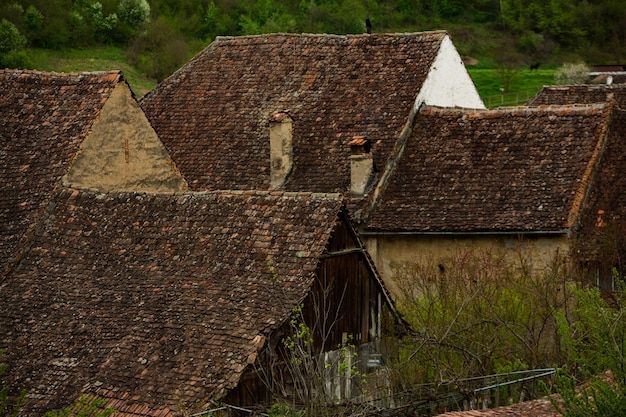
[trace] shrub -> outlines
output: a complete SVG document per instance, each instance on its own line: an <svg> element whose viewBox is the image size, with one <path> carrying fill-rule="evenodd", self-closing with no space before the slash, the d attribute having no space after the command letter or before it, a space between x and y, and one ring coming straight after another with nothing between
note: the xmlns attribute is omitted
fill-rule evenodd
<svg viewBox="0 0 626 417"><path fill-rule="evenodd" d="M555 74L555 79L556 83L560 85L573 84L584 84L588 82L589 78L589 68L586 64L582 63L566 63L560 68L559 68Z"/></svg>
<svg viewBox="0 0 626 417"><path fill-rule="evenodd" d="M571 299L568 283L574 279L568 262L557 256L549 267L540 272L533 271L528 260L521 257L517 262L509 261L504 254L491 250L478 251L466 249L460 249L450 255L428 262L415 263L400 273L395 280L403 292L398 302L399 308L416 333L401 344L397 375L400 386L408 387L414 384L438 382L495 374L507 369L528 369L551 366L561 360L554 312L566 309Z"/></svg>

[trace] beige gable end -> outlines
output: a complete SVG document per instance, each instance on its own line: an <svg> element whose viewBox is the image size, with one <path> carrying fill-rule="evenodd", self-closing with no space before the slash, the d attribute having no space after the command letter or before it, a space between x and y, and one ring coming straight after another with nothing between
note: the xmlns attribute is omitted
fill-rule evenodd
<svg viewBox="0 0 626 417"><path fill-rule="evenodd" d="M80 151L63 181L64 185L72 187L111 191L166 192L187 190L187 184L170 158L166 149L147 120L143 112L135 101L127 84L123 82L117 85L104 106L101 113L93 125L90 134L85 140Z"/></svg>

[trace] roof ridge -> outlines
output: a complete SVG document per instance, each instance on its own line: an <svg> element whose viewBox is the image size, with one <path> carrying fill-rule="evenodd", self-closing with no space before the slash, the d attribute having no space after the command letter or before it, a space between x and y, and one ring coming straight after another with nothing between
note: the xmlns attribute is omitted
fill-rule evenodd
<svg viewBox="0 0 626 417"><path fill-rule="evenodd" d="M159 197L187 197L216 195L231 196L274 196L291 198L298 197L309 197L315 199L330 199L343 200L345 196L341 193L330 193L314 192L292 191L268 190L221 190L199 191L191 191L187 190L178 192L164 193L143 192L135 191L103 191L99 189L64 187L60 191L63 193L75 196L79 193L83 193L95 195L123 196L128 195L136 196Z"/></svg>
<svg viewBox="0 0 626 417"><path fill-rule="evenodd" d="M26 77L30 76L35 77L49 77L55 79L67 79L85 77L101 78L105 81L120 81L125 79L121 70L89 71L68 72L46 71L26 69L0 69L0 76L4 75L20 77Z"/></svg>
<svg viewBox="0 0 626 417"><path fill-rule="evenodd" d="M611 104L610 103L604 102L596 102L594 103L553 104L545 105L519 106L508 106L493 108L473 108L451 107L446 107L431 105L426 105L422 106L421 111L431 111L443 113L485 113L490 114L501 113L505 114L510 113L543 112L547 110L573 110L604 109Z"/></svg>
<svg viewBox="0 0 626 417"><path fill-rule="evenodd" d="M298 38L329 39L377 38L388 38L409 37L444 35L448 35L447 30L431 30L433 31L411 32L394 32L369 34L365 33L357 34L346 34L302 33L290 33L282 32L262 34L252 35L236 36L230 35L216 36L212 43L224 42L226 41L239 40L243 41L257 39L268 39L282 37Z"/></svg>

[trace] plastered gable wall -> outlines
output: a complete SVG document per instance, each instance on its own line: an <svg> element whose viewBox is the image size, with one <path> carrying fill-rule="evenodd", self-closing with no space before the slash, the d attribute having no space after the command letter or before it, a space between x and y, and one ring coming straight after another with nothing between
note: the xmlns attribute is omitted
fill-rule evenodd
<svg viewBox="0 0 626 417"><path fill-rule="evenodd" d="M423 104L446 107L485 108L485 107L463 62L449 36L446 36L442 41L438 54L416 99L415 105L418 107Z"/></svg>
<svg viewBox="0 0 626 417"><path fill-rule="evenodd" d="M504 254L511 265L519 265L520 255L529 262L534 271L541 272L548 267L558 254L565 256L570 252L570 243L566 234L550 236L535 236L517 237L512 235L502 236L466 236L450 237L431 235L374 235L364 236L367 250L370 254L388 289L397 297L400 293L395 278L399 271L415 262L425 263L440 262L440 260L452 255L461 250L489 251Z"/></svg>
<svg viewBox="0 0 626 417"><path fill-rule="evenodd" d="M81 149L67 174L63 179L64 185L79 188L85 188L108 191L169 192L187 190L187 183L178 171L164 146L149 123L144 114L132 96L130 89L126 83L119 83L105 104L100 115L93 125L90 133L83 143Z"/></svg>

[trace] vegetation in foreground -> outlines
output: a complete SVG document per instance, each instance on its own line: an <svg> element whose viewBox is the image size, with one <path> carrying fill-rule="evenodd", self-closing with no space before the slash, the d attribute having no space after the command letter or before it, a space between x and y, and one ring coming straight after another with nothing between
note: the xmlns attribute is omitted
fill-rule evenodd
<svg viewBox="0 0 626 417"><path fill-rule="evenodd" d="M395 386L404 391L422 385L443 386L452 383L460 387L462 381L480 376L550 368L560 369L552 389L562 396L566 417L623 415L626 404L626 328L623 279L615 271L615 280L623 291L613 295L610 305L597 289L582 287L582 272L572 267L572 262L566 258L556 257L547 269L536 271L530 260L520 255L518 262L511 262L494 250L476 251L460 248L448 256L425 263L416 263L398 276L404 295L399 301L399 306L416 333L403 341L395 348L397 363L392 367ZM533 393L527 384L525 395L543 395L547 392L536 385ZM577 390L582 382L587 382L583 389L584 396ZM613 375L609 382L604 377L608 370Z"/></svg>

